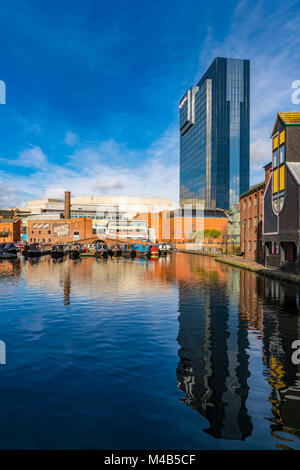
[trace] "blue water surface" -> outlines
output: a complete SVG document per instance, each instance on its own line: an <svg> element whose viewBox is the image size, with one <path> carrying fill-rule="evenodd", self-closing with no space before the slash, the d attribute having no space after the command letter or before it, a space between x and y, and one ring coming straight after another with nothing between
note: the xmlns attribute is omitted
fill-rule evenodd
<svg viewBox="0 0 300 470"><path fill-rule="evenodd" d="M292 362L292 342L300 338L299 301L299 288L221 264L208 257L178 253L158 260L119 259L105 260L87 259L54 261L49 257L33 260L1 261L0 266L0 338L6 344L6 365L0 365L0 449L299 449L300 407L300 366Z"/></svg>

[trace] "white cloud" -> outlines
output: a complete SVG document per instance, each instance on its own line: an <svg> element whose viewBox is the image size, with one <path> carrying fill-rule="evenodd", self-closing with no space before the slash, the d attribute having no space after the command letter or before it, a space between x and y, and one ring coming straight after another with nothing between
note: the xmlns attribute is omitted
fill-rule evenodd
<svg viewBox="0 0 300 470"><path fill-rule="evenodd" d="M78 142L79 140L77 135L71 131L68 131L65 136L64 141L66 145L71 146L75 146Z"/></svg>
<svg viewBox="0 0 300 470"><path fill-rule="evenodd" d="M39 146L30 146L32 147L23 151L22 151L17 161L17 162L20 166L27 167L34 169L44 168L42 167L47 164L47 160L46 156Z"/></svg>
<svg viewBox="0 0 300 470"><path fill-rule="evenodd" d="M178 133L176 128L170 128L162 136L143 152L139 150L129 149L124 145L111 140L97 144L90 144L75 151L69 158L68 162L63 166L51 163L41 149L37 147L33 147L22 152L18 160L18 164L28 167L30 162L36 162L30 167L36 170L28 176L3 174L8 184L14 187L22 188L22 195L29 199L45 197L62 199L66 190L70 190L73 196L94 195L141 196L172 197L174 204L178 202L179 169L178 164ZM20 197L12 194L11 199L12 205L20 201Z"/></svg>
<svg viewBox="0 0 300 470"><path fill-rule="evenodd" d="M21 199L19 194L17 190L13 187L12 186L8 186L5 184L0 180L0 207L3 208L9 208L14 207L20 204L21 203Z"/></svg>
<svg viewBox="0 0 300 470"><path fill-rule="evenodd" d="M42 151L40 147L31 145L30 147L25 149L21 152L16 160L8 159L1 158L0 160L6 164L14 166L18 166L26 168L35 169L35 170L44 168L47 164L47 158L43 151Z"/></svg>

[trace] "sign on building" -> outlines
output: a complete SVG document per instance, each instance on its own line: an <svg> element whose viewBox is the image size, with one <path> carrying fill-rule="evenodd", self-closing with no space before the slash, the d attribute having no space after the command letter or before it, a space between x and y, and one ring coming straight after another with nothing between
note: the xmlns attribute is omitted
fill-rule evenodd
<svg viewBox="0 0 300 470"><path fill-rule="evenodd" d="M70 235L70 224L68 223L65 223L61 224L53 224L53 234L58 237L62 237Z"/></svg>
<svg viewBox="0 0 300 470"><path fill-rule="evenodd" d="M33 223L32 225L32 229L41 230L50 230L50 223L42 223L38 222L40 223Z"/></svg>

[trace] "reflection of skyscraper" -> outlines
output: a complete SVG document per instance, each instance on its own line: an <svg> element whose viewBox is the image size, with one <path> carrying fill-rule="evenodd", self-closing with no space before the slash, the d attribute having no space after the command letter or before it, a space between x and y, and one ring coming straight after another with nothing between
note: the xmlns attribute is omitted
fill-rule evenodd
<svg viewBox="0 0 300 470"><path fill-rule="evenodd" d="M247 379L248 375L248 357L245 350L248 346L247 331L240 326L236 310L228 308L228 299L224 291L218 286L209 285L206 289L193 287L182 284L179 288L179 327L178 342L180 346L179 354L180 360L177 370L178 386L186 395L182 401L189 405L203 415L209 420L210 427L205 431L217 438L242 440L252 434L252 424L246 406L248 391Z"/></svg>

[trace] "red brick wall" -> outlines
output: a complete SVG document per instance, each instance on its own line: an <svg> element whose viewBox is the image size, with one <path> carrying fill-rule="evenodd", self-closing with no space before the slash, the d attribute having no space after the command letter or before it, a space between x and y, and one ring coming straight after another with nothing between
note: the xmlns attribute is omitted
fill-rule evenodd
<svg viewBox="0 0 300 470"><path fill-rule="evenodd" d="M79 219L55 220L32 220L28 221L28 243L38 242L43 243L63 243L72 242L74 239L74 232L79 232L79 241L91 238L93 237L92 230L92 218L77 218ZM60 233L59 229L63 229L66 228L68 233ZM64 229L62 232L66 232Z"/></svg>
<svg viewBox="0 0 300 470"><path fill-rule="evenodd" d="M245 258L262 262L263 260L263 254L261 240L262 242L262 198L264 189L261 188L241 198L240 214L241 240L241 252L245 252Z"/></svg>
<svg viewBox="0 0 300 470"><path fill-rule="evenodd" d="M13 221L4 223L3 221L2 223L0 218L0 233L10 233L10 235L8 236L0 236L0 243L8 243L13 242L11 243L19 242L21 238L21 221L20 219Z"/></svg>

